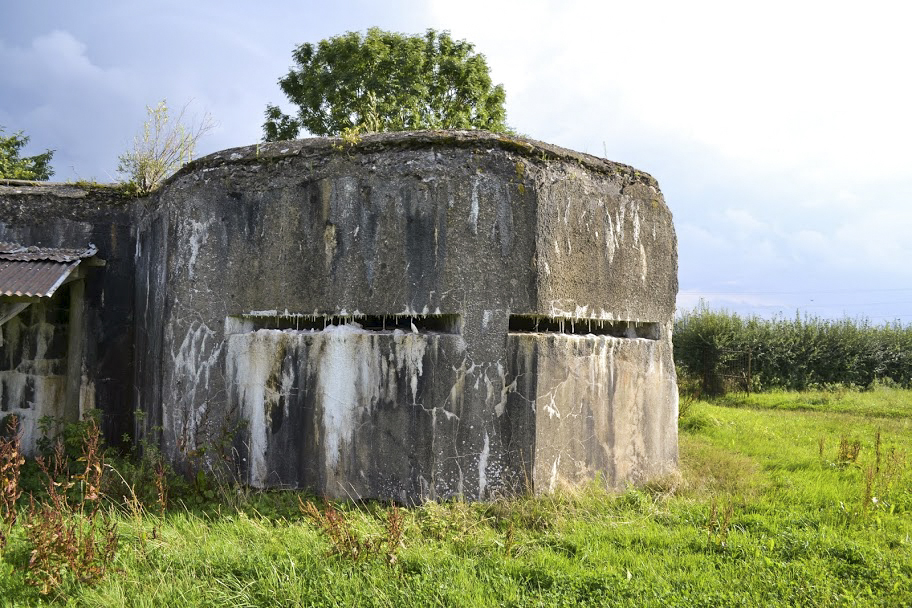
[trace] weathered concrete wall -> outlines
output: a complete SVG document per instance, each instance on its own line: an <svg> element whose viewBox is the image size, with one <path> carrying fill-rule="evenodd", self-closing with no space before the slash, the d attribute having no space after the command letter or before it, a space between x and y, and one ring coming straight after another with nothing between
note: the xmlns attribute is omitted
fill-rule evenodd
<svg viewBox="0 0 912 608"><path fill-rule="evenodd" d="M81 359L82 376L79 397L81 411L95 407L101 410L103 432L110 443L118 443L125 433L132 434L134 264L133 203L114 188L71 184L28 184L0 180L0 241L47 247L84 248L90 243L95 243L106 267L88 269L84 285L85 311L84 326L79 333L85 338L82 347L73 351ZM4 373L38 377L46 374L48 387L64 380L57 377L66 373L66 345L62 354L52 348L31 358L5 346L6 350L0 357L12 356ZM45 414L64 418L74 413L64 411L64 394L55 388L37 400L29 413L17 412L30 420ZM53 341L66 339L66 321L32 323L34 337L29 344L38 345L38 336L53 326ZM36 303L1 329L6 334L42 310L51 310ZM64 286L52 300L52 307L69 307L69 286ZM11 403L26 403L5 392L0 402L12 410ZM33 446L32 426L26 426L26 442Z"/></svg>
<svg viewBox="0 0 912 608"><path fill-rule="evenodd" d="M43 302L34 303L0 327L0 419L12 414L17 417L23 438L23 447L26 453L33 453L39 433L38 429L41 418L47 416L58 419L65 419L65 401L67 361L67 336L69 305L68 289L62 289L62 294Z"/></svg>
<svg viewBox="0 0 912 608"><path fill-rule="evenodd" d="M456 496L483 498L532 486L539 491L604 473L612 484L668 472L677 462L676 395L670 333L676 287L676 244L669 212L653 179L633 169L538 143L473 133L371 135L352 147L330 139L288 142L224 151L187 166L140 214L136 242L137 406L146 412L145 428L161 427L165 453L189 466L235 456L243 476L254 485L306 486L331 497L396 497L405 501ZM347 315L366 326L339 325Z"/></svg>
<svg viewBox="0 0 912 608"><path fill-rule="evenodd" d="M23 410L32 444L38 412L66 416L64 377L73 352L81 365L80 408L101 407L106 436L112 442L126 434L159 442L174 463L188 473L200 467L232 468L253 486L305 487L332 497L391 497L405 502L448 497L484 498L529 489L544 491L602 476L612 486L669 472L677 461L677 400L670 334L677 283L676 242L669 211L654 179L631 168L536 142L478 133L375 134L353 145L326 139L285 142L224 151L190 164L152 197L128 201L111 188L0 183L0 240L55 247L97 246L106 267L89 270L85 283L84 348L60 349L69 292L3 326L0 348L0 402Z"/></svg>

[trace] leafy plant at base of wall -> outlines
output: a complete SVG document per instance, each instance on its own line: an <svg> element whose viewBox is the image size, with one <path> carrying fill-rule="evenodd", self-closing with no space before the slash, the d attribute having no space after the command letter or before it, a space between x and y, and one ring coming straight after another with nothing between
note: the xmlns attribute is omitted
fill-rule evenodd
<svg viewBox="0 0 912 608"><path fill-rule="evenodd" d="M148 118L144 124L142 134L135 137L132 149L119 156L119 162L117 172L126 176L125 183L127 192L142 195L151 193L168 177L192 160L199 139L213 129L215 125L208 113L198 122L184 123L184 118L189 104L185 105L175 117L170 115L166 100L162 100L156 106L146 106Z"/></svg>
<svg viewBox="0 0 912 608"><path fill-rule="evenodd" d="M171 494L189 498L192 489L188 480L176 473L160 450L159 443L162 427L155 425L145 430L142 437L135 441L128 433L122 437L122 444L132 446L124 453L120 454L109 468L117 474L108 478L103 492L110 497L121 497L132 514L143 513L147 507L156 506L159 513L163 516L168 507ZM137 409L134 413L134 419L139 427L145 427L146 413Z"/></svg>
<svg viewBox="0 0 912 608"><path fill-rule="evenodd" d="M185 452L187 457L185 474L190 478L193 494L185 498L198 501L201 505L207 502L217 501L234 509L239 509L250 499L251 489L246 483L245 474L240 465L242 461L234 442L247 425L246 421L225 420L219 423L210 441Z"/></svg>
<svg viewBox="0 0 912 608"><path fill-rule="evenodd" d="M102 497L101 490L105 468L98 425L90 420L81 456L78 461L84 464L81 472L69 473L63 441L58 440L52 458L39 457L35 460L47 479L47 495L37 502L31 497L24 527L27 539L32 548L27 568L26 582L39 588L41 594L49 594L71 578L82 583L93 583L103 577L114 557L118 541L116 523L101 507Z"/></svg>
<svg viewBox="0 0 912 608"><path fill-rule="evenodd" d="M100 423L101 411L94 409L88 411L83 419L73 422L66 422L61 418L53 416L43 416L37 420L37 424L40 436L35 443L39 453L47 460L54 457L59 442L63 442L64 452L64 458L68 468L82 457L85 447L93 428L97 429ZM102 445L98 445L98 449L102 450Z"/></svg>

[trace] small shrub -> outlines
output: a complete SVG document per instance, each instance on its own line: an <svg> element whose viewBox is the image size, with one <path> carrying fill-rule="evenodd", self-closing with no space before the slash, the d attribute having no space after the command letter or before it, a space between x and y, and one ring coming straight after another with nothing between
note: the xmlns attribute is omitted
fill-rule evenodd
<svg viewBox="0 0 912 608"><path fill-rule="evenodd" d="M148 120L144 123L142 135L135 137L133 148L119 157L118 172L125 176L125 183L129 189L140 195L148 194L155 190L164 180L192 159L198 140L215 127L208 113L200 122L185 124L186 104L175 117L170 114L166 99L153 106L147 106Z"/></svg>
<svg viewBox="0 0 912 608"><path fill-rule="evenodd" d="M142 441L140 450L131 450L122 458L117 459L110 468L117 473L106 477L104 493L109 496L120 499L134 511L139 508L155 507L163 516L173 495L193 502L191 498L197 498L195 489L168 464L158 448L146 441Z"/></svg>
<svg viewBox="0 0 912 608"><path fill-rule="evenodd" d="M389 565L396 564L398 551L403 543L405 518L398 506L392 505L387 514L387 524L385 541L386 547L386 558Z"/></svg>

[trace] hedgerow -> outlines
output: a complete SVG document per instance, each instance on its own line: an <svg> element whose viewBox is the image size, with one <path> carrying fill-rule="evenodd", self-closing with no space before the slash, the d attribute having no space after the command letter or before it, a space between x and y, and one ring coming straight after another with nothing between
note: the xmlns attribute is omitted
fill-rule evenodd
<svg viewBox="0 0 912 608"><path fill-rule="evenodd" d="M870 388L876 381L907 388L912 387L912 326L898 322L875 325L864 319L827 319L809 316L763 318L742 316L725 310L712 310L702 304L690 312L679 313L674 326L674 356L679 374L700 384L704 394L720 394L734 384L753 392L774 389L797 390L832 387Z"/></svg>

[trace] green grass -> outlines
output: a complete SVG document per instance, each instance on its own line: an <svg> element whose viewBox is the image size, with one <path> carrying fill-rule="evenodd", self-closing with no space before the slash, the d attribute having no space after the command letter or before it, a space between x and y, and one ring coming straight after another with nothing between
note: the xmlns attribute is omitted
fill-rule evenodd
<svg viewBox="0 0 912 608"><path fill-rule="evenodd" d="M863 391L844 388L829 391L807 391L799 392L779 391L752 394L736 393L717 398L714 404L759 409L789 410L840 413L870 418L910 418L910 391L899 390L878 386L870 390Z"/></svg>
<svg viewBox="0 0 912 608"><path fill-rule="evenodd" d="M403 510L403 541L393 549L386 548L388 505L337 505L345 520L341 526L375 548L356 559L299 511L294 493L263 493L231 498L236 507L209 505L205 511L176 508L161 515L117 513L120 542L113 569L93 586L70 580L47 598L23 582L28 551L22 531L16 529L0 561L0 605L161 606L912 606L912 391L880 389L872 392L776 393L692 404L681 424L681 473L614 495L594 486L575 492L482 504L430 504ZM846 449L857 440L860 449L853 461Z"/></svg>

